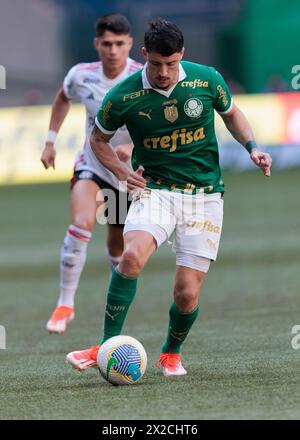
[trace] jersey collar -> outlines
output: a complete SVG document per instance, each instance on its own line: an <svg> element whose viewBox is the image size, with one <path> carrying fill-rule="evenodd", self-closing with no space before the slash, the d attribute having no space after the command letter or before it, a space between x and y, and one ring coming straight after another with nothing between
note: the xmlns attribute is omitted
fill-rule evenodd
<svg viewBox="0 0 300 440"><path fill-rule="evenodd" d="M102 71L101 69L102 75L102 79L104 83L105 83L111 88L116 85L128 76L128 73L130 65L132 61L132 59L128 57L126 61L126 64L124 68L119 74L118 76L114 78L107 78L104 72L103 65L102 63Z"/></svg>
<svg viewBox="0 0 300 440"><path fill-rule="evenodd" d="M181 64L179 64L179 75L178 82L170 89L166 91L165 90L157 89L153 88L150 83L148 79L146 70L147 68L147 63L143 66L142 75L143 88L146 89L152 89L166 97L169 97L178 83L179 82L186 78L186 74Z"/></svg>

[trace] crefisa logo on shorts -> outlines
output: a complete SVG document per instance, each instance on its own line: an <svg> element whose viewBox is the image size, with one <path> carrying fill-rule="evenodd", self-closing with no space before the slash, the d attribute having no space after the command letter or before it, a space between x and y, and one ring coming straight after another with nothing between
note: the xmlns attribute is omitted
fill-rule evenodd
<svg viewBox="0 0 300 440"><path fill-rule="evenodd" d="M191 117L192 118L199 118L203 110L203 106L202 101L197 98L191 98L187 100L184 105L184 110L187 116Z"/></svg>

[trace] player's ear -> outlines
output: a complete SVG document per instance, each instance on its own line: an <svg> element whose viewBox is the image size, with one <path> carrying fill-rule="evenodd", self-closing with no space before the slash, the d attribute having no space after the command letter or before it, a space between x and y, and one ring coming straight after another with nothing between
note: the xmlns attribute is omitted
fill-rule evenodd
<svg viewBox="0 0 300 440"><path fill-rule="evenodd" d="M133 45L133 38L129 36L129 40L128 45L129 43L129 49L130 51Z"/></svg>
<svg viewBox="0 0 300 440"><path fill-rule="evenodd" d="M99 43L99 39L96 37L95 36L93 40L94 46L94 47L98 52Z"/></svg>
<svg viewBox="0 0 300 440"><path fill-rule="evenodd" d="M142 47L142 54L145 60L147 61L148 57L147 55L148 53L145 47Z"/></svg>
<svg viewBox="0 0 300 440"><path fill-rule="evenodd" d="M183 58L185 50L185 48L183 47L180 52L181 56L181 60Z"/></svg>

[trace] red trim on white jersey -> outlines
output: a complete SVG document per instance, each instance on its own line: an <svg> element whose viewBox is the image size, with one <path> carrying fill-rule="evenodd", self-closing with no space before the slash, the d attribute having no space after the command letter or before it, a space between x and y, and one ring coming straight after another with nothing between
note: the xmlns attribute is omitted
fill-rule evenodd
<svg viewBox="0 0 300 440"><path fill-rule="evenodd" d="M133 62L130 67L128 72L131 73L133 73L143 68L143 65L138 62L134 61Z"/></svg>
<svg viewBox="0 0 300 440"><path fill-rule="evenodd" d="M96 61L98 62L85 63L81 63L76 66L76 70L95 70L101 67L103 63L101 62L103 61ZM133 60L129 68L128 73L131 74L143 68L143 66L142 64L138 62Z"/></svg>
<svg viewBox="0 0 300 440"><path fill-rule="evenodd" d="M77 70L95 70L102 66L102 61L98 61L96 62L86 63L82 63L77 65Z"/></svg>

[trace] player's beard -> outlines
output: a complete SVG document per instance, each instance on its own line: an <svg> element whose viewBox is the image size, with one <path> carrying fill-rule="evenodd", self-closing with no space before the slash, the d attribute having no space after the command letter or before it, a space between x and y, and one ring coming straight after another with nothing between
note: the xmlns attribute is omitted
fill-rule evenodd
<svg viewBox="0 0 300 440"><path fill-rule="evenodd" d="M171 82L170 78L166 77L160 78L162 77L158 77L157 80L156 84L157 88L164 90L166 90L170 88L171 86ZM166 81L161 81L164 80Z"/></svg>

